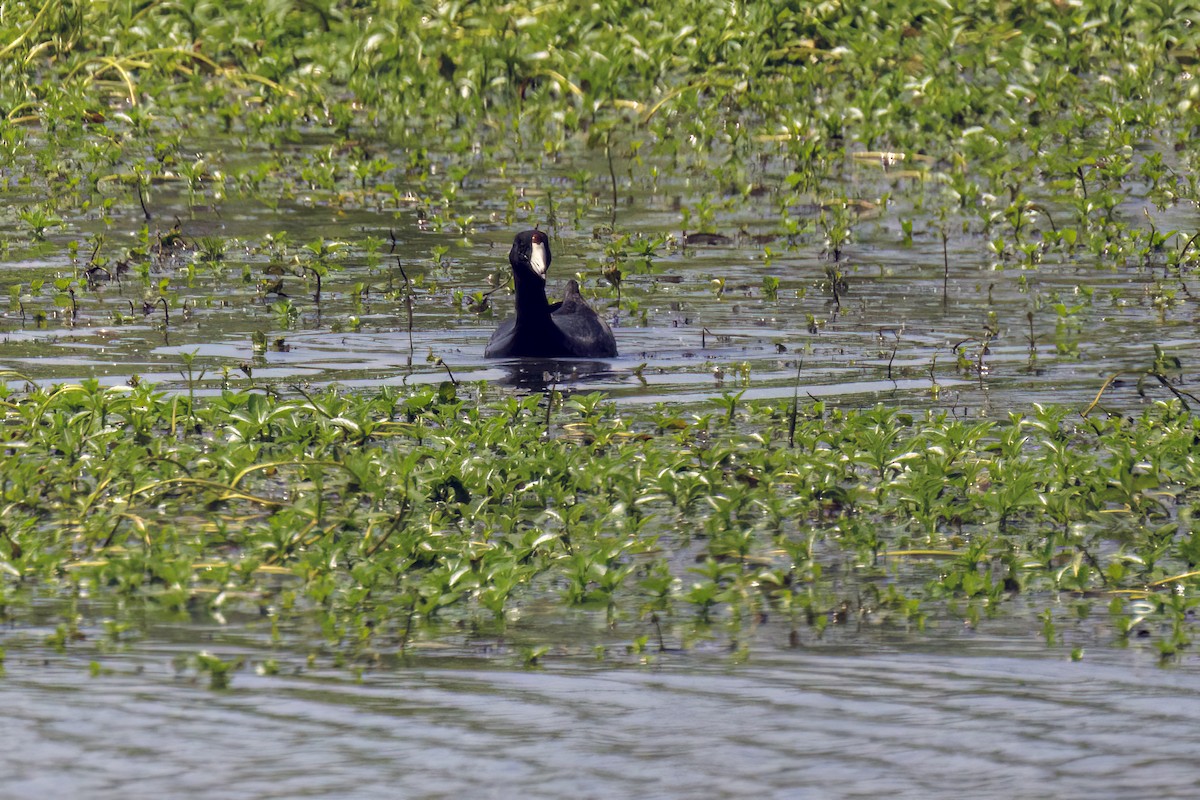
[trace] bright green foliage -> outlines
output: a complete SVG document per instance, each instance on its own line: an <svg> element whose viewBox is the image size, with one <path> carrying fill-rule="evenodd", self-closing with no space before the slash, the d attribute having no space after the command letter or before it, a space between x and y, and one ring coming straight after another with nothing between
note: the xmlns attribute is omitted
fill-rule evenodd
<svg viewBox="0 0 1200 800"><path fill-rule="evenodd" d="M493 628L547 603L601 612L610 623L660 644L739 631L747 619L779 615L796 635L817 636L857 618L907 630L944 617L994 615L1013 597L1142 596L1173 624L1163 653L1172 653L1189 639L1196 549L1189 511L1200 484L1193 454L1200 421L1169 403L1135 418L1070 419L1054 408L1003 425L904 415L881 408L856 413L801 409L788 447L789 407L754 404L664 427L660 412L620 411L591 394L575 396L547 418L540 395L480 405L447 388L359 395L330 390L294 398L245 390L198 401L143 384L131 389L88 384L7 394L0 484L3 614L17 626L34 601L81 596L118 601L106 629L134 636L140 607L178 614L259 612L270 618L276 639L293 629L321 630L329 645L350 658L382 653L451 635L463 624ZM60 649L75 646L80 628L98 624L73 605L49 643ZM222 686L229 664L202 658L198 666ZM1058 641L1052 613L1041 616L1046 641ZM1125 637L1137 620L1126 620L1117 629Z"/></svg>
<svg viewBox="0 0 1200 800"><path fill-rule="evenodd" d="M617 2L520 4L500 3L191 2L160 4L54 0L6 6L0 26L0 104L11 122L38 121L51 140L87 142L70 181L53 166L58 191L87 192L114 181L144 193L165 176L182 182L193 200L206 191L222 196L230 182L213 161L182 145L179 127L224 130L251 142L294 140L305 128L325 129L341 137L381 136L411 149L407 166L359 146L344 163L336 149L237 176L249 188L277 181L319 189L374 183L397 166L420 174L431 158L421 144L440 140L451 150L518 135L524 155L559 152L576 133L608 152L616 133L635 161L643 144L706 169L709 153L752 150L755 137L776 139L795 161L792 187L805 191L820 185L841 158L841 140L857 142L864 149L929 154L954 166L945 178L964 209L977 203L982 191L1007 198L994 206L998 253L1032 259L1036 253L1022 251L1046 210L1026 189L1036 179L1056 180L1076 192L1076 225L1108 224L1129 180L1144 180L1157 203L1170 203L1189 191L1160 157L1138 166L1128 147L1186 118L1195 100L1188 62L1200 44L1198 12L1188 4L890 2L870 5L683 2L647 4ZM0 165L22 153L22 129L0 125ZM57 222L51 208L27 210L35 237ZM841 207L831 210L837 250L849 234ZM1074 247L1078 233L1053 226L1053 242ZM472 168L452 164L450 186L461 183ZM1049 161L1036 176L1030 150L1043 151ZM713 213L699 208L694 222L705 229ZM1161 249L1167 237L1158 234L1146 244ZM111 135L88 136L89 125Z"/></svg>
<svg viewBox="0 0 1200 800"><path fill-rule="evenodd" d="M939 244L938 282L951 272L948 241L990 282L1012 276L1026 309L987 309L983 330L953 346L955 375L986 384L991 344L1018 329L1035 359L1086 360L1090 331L1141 302L1158 322L1189 330L1196 240L1149 217L1200 203L1195 122L1200 16L1191 3L624 3L412 3L51 0L4 4L0 13L0 253L26 265L6 288L8 321L29 331L145 322L173 335L181 319L258 314L240 328L257 358L288 343L261 331L359 330L381 296L404 304L412 360L412 319L453 296L460 313L492 314L479 274L454 285L457 253L444 239L417 248L430 269L408 277L384 231L397 219L437 234L538 223L562 227L635 325L672 285L644 281L684 260L673 227L762 231L770 271L741 288L725 274L685 277L721 305L749 291L819 336L834 314L853 313L865 219L916 250ZM947 619L979 625L1020 597L1031 631L1056 644L1071 636L1055 602L1062 593L1107 605L1118 641L1163 621L1155 643L1166 658L1190 643L1200 540L1195 526L1197 425L1174 382L1182 363L1159 347L1136 387L1156 381L1177 398L1131 418L1039 407L997 423L879 408L851 412L748 402L750 361L713 370L732 387L697 416L684 409L618 410L600 395L479 401L449 384L408 394L234 390L229 363L216 387L217 363L185 357L187 396L147 384L5 390L0 507L0 618L19 629L39 608L55 608L45 643L60 650L139 635L144 611L178 616L246 612L268 620L272 642L321 640L341 659L370 660L420 644L507 630L531 613L604 619L596 653L616 634L638 655L716 637L742 648L758 625L786 625L789 639L857 634L857 620L917 631ZM230 237L180 211L221 218L232 198L260 211L296 203L369 218L333 235ZM626 189L659 204L653 222L616 221ZM202 654L191 665L222 687L237 663ZM519 650L532 667L556 644L547 625ZM1038 288L1048 265L1080 277L1078 289ZM1123 272L1098 293L1086 272ZM939 403L934 354L928 394Z"/></svg>

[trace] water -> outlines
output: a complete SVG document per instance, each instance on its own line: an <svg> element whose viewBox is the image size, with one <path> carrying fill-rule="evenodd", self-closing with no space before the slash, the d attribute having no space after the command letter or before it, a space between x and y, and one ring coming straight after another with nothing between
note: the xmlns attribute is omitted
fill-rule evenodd
<svg viewBox="0 0 1200 800"><path fill-rule="evenodd" d="M1077 663L1030 643L961 640L922 648L830 648L760 651L744 666L715 655L672 656L654 666L599 669L565 659L538 670L503 669L467 660L424 658L403 668L367 672L359 683L343 670L261 677L243 670L229 691L215 692L173 671L169 651L148 648L126 661L106 661L115 673L88 679L80 663L11 654L0 692L6 711L1 761L5 798L255 798L528 797L532 798L685 797L857 798L900 797L1194 797L1200 774L1196 663L1164 670L1150 651L1101 651Z"/></svg>
<svg viewBox="0 0 1200 800"><path fill-rule="evenodd" d="M824 275L832 267L821 234L810 233L793 240L769 235L780 223L771 193L746 199L717 223L730 240L712 245L660 248L648 268L633 258L623 262L622 307L600 274L610 236L591 237L590 226L608 223L606 209L586 207L580 227L553 227L552 296L569 277L582 276L585 293L614 326L621 354L599 371L562 366L558 385L603 390L618 400L696 402L726 391L747 390L747 397L791 398L793 390L853 406L889 404L943 408L968 416L1001 416L1035 401L1088 405L1109 375L1149 367L1157 343L1185 359L1200 343L1188 305L1155 306L1155 267L1084 256L1026 267L990 255L982 232L957 233L948 241L945 304L941 237L918 223L912 245L902 245L897 220L921 216L925 191L860 164L846 166L849 189L868 197L894 193L888 213L853 218L853 238L838 266L848 283L836 306ZM77 312L56 305L48 287L0 315L0 366L45 383L95 378L115 385L135 374L172 389L185 387L183 356L195 354L192 380L203 394L231 385L339 382L350 387L442 381L448 376L439 359L461 380L508 381L506 365L482 358L488 336L513 305L509 291L499 291L483 316L469 310L471 294L490 289L492 274L507 276L507 251L515 231L544 220L548 198L531 190L533 210L509 219L499 202L510 180L475 180L460 189L456 202L480 220L470 232L435 231L410 207L332 209L319 194L273 207L231 197L216 212L159 188L151 231L165 234L177 219L191 248L151 259L149 289L133 271L76 291ZM115 260L136 241L141 209L132 209L111 228L80 219L36 256L3 265L4 275L26 288L36 277L79 278L82 272L62 255L67 242L104 231L107 256ZM621 229L682 237L677 206L694 201L697 191L685 177L662 176L652 188L630 183L618 216ZM315 284L300 277L293 259L319 237L348 243L316 298ZM580 200L565 188L568 165L518 177L535 187L555 187L560 218ZM1105 403L1126 409L1166 395L1165 388L1142 398L1130 382L1110 389ZM216 237L227 247L221 261L207 265L195 252L207 237ZM173 301L169 324L158 306L142 307L165 279ZM406 306L396 293L405 285L400 268L414 283L411 345ZM395 236L372 267L362 247L369 236L385 242ZM284 258L267 249L265 235L290 237ZM766 276L779 279L778 297L770 298L762 286ZM812 221L821 208L794 208L793 218ZM266 336L266 350L252 346L255 332ZM281 294L264 292L282 276ZM448 248L439 265L433 257L435 247ZM1138 206L1129 208L1130 222L1140 223Z"/></svg>
<svg viewBox="0 0 1200 800"><path fill-rule="evenodd" d="M781 631L759 636L746 662L702 643L681 652L599 660L571 649L547 655L542 669L525 670L510 646L461 648L391 659L361 674L244 636L250 624L179 623L153 628L125 650L60 654L43 642L54 625L22 624L5 637L6 673L0 680L2 798L566 797L1193 797L1200 779L1198 662L1187 654L1163 669L1150 648L1115 649L1104 635L1089 637L1083 661L1027 638L1032 609L1010 631L848 637L792 649ZM503 180L464 184L457 203L480 220L466 235L430 229L410 207L338 209L319 193L273 207L231 198L216 213L156 188L152 230L165 232L177 217L189 242L218 236L229 248L217 266L200 266L190 250L153 260L151 289L132 273L79 291L73 317L45 290L0 315L0 366L44 384L93 378L117 385L136 375L176 391L194 383L201 394L258 384L337 383L351 389L482 379L521 390L545 385L604 391L618 402L699 404L723 391L745 391L746 399L808 396L854 407L878 402L993 418L1040 401L1087 405L1110 374L1148 367L1155 343L1186 359L1200 344L1191 308L1155 308L1151 267L1076 259L1029 269L992 263L979 232L950 238L948 300L944 305L942 240L928 231L901 246L897 220L915 215L923 190L851 164L846 189L866 197L895 193L889 214L857 220L842 268L849 283L838 308L821 281L829 262L819 236L771 240L772 255L736 230L767 234L779 224L771 193L717 219L730 243L662 250L648 271L627 265L622 294L640 309L615 308L598 273L606 242L587 233L609 217L603 208L587 210L580 228L555 229L551 290L580 271L593 302L614 324L622 357L601 363L517 364L482 359L489 333L512 306L509 294L494 295L495 317L458 309L454 294L487 290L516 231L544 219L544 213L505 219ZM67 243L104 229L113 259L136 242L141 210L131 206L110 230L94 220L71 220L47 248L0 265L9 283L80 275L64 254ZM320 237L350 242L350 254L326 280L319 301L300 277L285 275L282 296L262 291L275 258L261 247L265 234L290 233L293 250ZM697 197L687 178L665 175L653 186L622 187L621 229L680 235L678 206ZM217 691L178 661L206 648L256 664L279 656L279 676L237 670L229 690ZM519 176L543 205L546 185L565 198L573 163ZM1157 386L1144 398L1131 380L1106 394L1105 405L1126 411L1166 395ZM393 232L398 248L371 268L360 242ZM416 283L410 345L407 310L396 296L401 266ZM174 298L168 325L160 308L141 309L164 277ZM1160 226L1191 229L1195 222L1159 216ZM780 278L776 300L763 291L764 276ZM289 320L273 305L287 299L296 315ZM450 248L442 265L431 260L440 245ZM268 337L266 350L254 349L255 331ZM767 166L763 181L783 180ZM88 678L93 657L103 670Z"/></svg>

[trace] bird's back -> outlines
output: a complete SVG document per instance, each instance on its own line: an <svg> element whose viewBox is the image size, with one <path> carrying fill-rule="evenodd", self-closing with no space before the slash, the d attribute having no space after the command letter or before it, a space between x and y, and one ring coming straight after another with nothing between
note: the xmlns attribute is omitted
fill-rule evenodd
<svg viewBox="0 0 1200 800"><path fill-rule="evenodd" d="M613 357L617 355L615 338L609 326L586 302L579 291L578 283L572 279L567 285L563 299L552 311L551 319L562 334L570 355L581 357Z"/></svg>

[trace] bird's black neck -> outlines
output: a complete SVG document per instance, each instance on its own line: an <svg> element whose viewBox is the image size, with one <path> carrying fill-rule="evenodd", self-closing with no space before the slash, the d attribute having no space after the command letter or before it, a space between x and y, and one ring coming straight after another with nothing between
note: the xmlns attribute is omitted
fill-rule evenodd
<svg viewBox="0 0 1200 800"><path fill-rule="evenodd" d="M516 279L516 307L518 327L524 327L523 323L528 323L531 328L538 328L551 325L551 309L546 295L544 283L531 278L522 279L519 275Z"/></svg>
<svg viewBox="0 0 1200 800"><path fill-rule="evenodd" d="M516 350L525 353L539 353L550 356L565 355L570 351L561 331L552 320L552 308L546 296L544 282L528 277L523 280L517 276L516 295L516 313L513 334Z"/></svg>

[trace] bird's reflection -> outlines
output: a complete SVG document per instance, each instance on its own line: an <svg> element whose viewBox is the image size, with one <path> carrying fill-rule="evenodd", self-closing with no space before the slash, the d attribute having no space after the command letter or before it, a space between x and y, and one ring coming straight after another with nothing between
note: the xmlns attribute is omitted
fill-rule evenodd
<svg viewBox="0 0 1200 800"><path fill-rule="evenodd" d="M497 383L532 391L542 392L555 387L561 388L563 384L583 384L610 380L616 373L614 366L608 362L595 360L521 358L503 361L497 364L507 375Z"/></svg>

